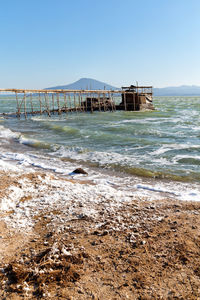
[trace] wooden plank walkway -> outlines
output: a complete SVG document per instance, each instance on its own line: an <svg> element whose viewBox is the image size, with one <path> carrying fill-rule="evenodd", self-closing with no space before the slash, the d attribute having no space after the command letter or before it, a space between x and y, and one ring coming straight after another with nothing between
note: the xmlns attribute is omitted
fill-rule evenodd
<svg viewBox="0 0 200 300"><path fill-rule="evenodd" d="M97 111L136 110L140 110L140 104L147 98L145 96L152 97L152 86L132 86L116 90L79 90L71 89L73 90L55 89L17 89L13 88L5 89L0 89L0 95L15 95L16 103L16 110L6 115L15 115L19 117L23 115L26 119L28 115L43 114L47 114L50 116L55 113L62 114L62 113L88 111L92 112Z"/></svg>

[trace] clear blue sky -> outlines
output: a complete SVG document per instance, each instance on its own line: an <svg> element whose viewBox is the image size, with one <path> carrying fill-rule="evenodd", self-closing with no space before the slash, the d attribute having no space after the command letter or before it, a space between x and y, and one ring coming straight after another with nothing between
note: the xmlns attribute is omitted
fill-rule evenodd
<svg viewBox="0 0 200 300"><path fill-rule="evenodd" d="M103 81L119 87L125 84L135 83L136 79L141 84L151 84L158 87L187 84L200 85L200 0L55 0L0 0L0 88L12 87L21 88L41 88L70 83L82 77L88 77Z"/></svg>

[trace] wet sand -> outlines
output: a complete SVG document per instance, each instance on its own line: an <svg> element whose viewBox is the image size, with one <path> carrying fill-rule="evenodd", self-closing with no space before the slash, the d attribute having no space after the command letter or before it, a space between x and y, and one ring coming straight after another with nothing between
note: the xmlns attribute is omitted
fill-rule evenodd
<svg viewBox="0 0 200 300"><path fill-rule="evenodd" d="M1 286L0 299L200 299L200 202L187 202L164 198L151 201L147 198L139 198L129 193L112 188L106 189L88 181L69 180L50 173L31 172L24 174L0 172L1 185L0 189L3 208L0 213L1 220L0 225L1 234L0 255L1 271L0 276Z"/></svg>

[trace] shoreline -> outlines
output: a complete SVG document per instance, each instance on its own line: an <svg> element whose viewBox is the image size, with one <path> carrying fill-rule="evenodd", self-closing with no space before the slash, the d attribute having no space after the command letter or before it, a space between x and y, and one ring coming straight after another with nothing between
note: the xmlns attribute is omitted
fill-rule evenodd
<svg viewBox="0 0 200 300"><path fill-rule="evenodd" d="M131 191L115 186L104 185L101 181L96 183L86 178L70 179L51 172L39 172L35 170L26 170L26 172L1 172L1 206L0 217L1 238L3 242L0 249L1 261L1 271L0 275L1 287L0 296L10 299L116 299L150 299L154 298L173 299L177 297L185 299L198 299L200 292L200 265L199 261L200 249L200 237L198 229L200 224L200 202L182 201L164 196L158 198L142 197Z"/></svg>
<svg viewBox="0 0 200 300"><path fill-rule="evenodd" d="M14 152L21 152L25 154L25 159L30 160L29 153L40 153L46 156L46 152L54 157L64 161L82 165L91 168L95 167L115 169L116 173L121 172L126 172L127 176L143 176L150 179L154 178L162 180L163 179L184 182L199 183L199 141L198 136L199 128L199 121L198 114L195 103L191 103L191 111L189 111L185 120L185 102L183 102L178 111L174 110L175 101L170 98L168 102L164 104L157 101L158 110L157 113L143 114L128 113L124 115L108 114L102 114L100 118L98 113L93 115L89 118L84 114L80 114L78 118L76 114L71 117L67 117L54 115L52 118L45 116L32 117L26 122L23 121L19 124L11 120L3 120L1 131L2 137L10 141L1 145L7 152L9 148ZM26 126L26 131L22 126ZM19 129L17 133L16 128Z"/></svg>
<svg viewBox="0 0 200 300"><path fill-rule="evenodd" d="M70 176L74 169L80 167L86 170L88 174L85 179L97 184L101 183L107 185L128 191L133 191L140 197L149 197L152 199L166 197L172 198L174 197L179 200L188 201L199 201L200 197L200 186L198 182L183 181L173 180L169 178L165 178L141 176L127 173L107 167L94 166L94 164L89 164L86 162L72 160L60 157L55 157L52 155L45 156L45 153L42 154L33 152L34 148L29 152L27 150L27 146L21 144L22 148L20 152L15 152L13 147L11 148L11 152L3 153L0 159L0 169L7 171L8 170L12 172L12 169L17 172L38 172L52 174L61 178L73 179L72 178L83 180L83 176ZM25 150L25 154L21 151Z"/></svg>

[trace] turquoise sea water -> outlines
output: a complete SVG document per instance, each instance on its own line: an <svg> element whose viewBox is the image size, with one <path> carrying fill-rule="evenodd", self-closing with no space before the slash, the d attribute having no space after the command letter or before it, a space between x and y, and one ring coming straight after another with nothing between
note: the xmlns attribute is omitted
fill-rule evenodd
<svg viewBox="0 0 200 300"><path fill-rule="evenodd" d="M43 155L47 157L65 161L69 160L75 162L83 163L89 166L95 166L123 172L127 174L133 174L150 177L161 178L168 178L174 180L193 181L198 182L200 179L200 97L160 97L154 99L155 111L141 112L113 112L76 113L57 115L52 115L51 118L46 115L41 115L29 116L27 120L23 119L1 117L0 121L1 151L5 156L7 152L29 154L33 155L35 153ZM12 111L16 103L8 97L0 98L0 113Z"/></svg>

